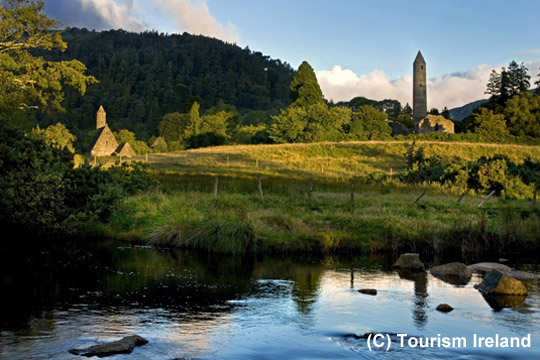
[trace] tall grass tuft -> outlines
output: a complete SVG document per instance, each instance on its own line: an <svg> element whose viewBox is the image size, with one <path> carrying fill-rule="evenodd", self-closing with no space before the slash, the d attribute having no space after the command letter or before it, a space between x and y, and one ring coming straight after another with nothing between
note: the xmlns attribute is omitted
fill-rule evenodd
<svg viewBox="0 0 540 360"><path fill-rule="evenodd" d="M202 218L197 218L195 214L191 213L181 215L177 214L169 218L162 224L150 229L147 238L150 244L167 246L179 248L186 248L211 252L236 255L256 251L255 233L250 222L244 214L216 212L212 212Z"/></svg>

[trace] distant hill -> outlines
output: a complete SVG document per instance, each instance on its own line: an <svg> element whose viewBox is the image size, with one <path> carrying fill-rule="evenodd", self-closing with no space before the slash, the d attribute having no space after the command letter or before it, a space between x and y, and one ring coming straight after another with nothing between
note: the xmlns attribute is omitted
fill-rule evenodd
<svg viewBox="0 0 540 360"><path fill-rule="evenodd" d="M88 67L87 73L96 77L101 82L90 86L83 97L68 88L64 104L67 114L42 115L40 122L43 126L60 120L77 133L96 127L94 117L99 105L103 105L107 113L107 120L113 129L127 128L144 137L155 134L157 125L164 114L172 112L188 112L194 100L200 102L203 110L222 103L233 105L241 111L260 110L266 111L287 106L290 102L289 87L294 71L288 64L253 51L209 37L184 34L163 35L155 32L133 33L120 30L98 32L73 28L62 31L62 37L68 44L68 49L63 53L56 51L39 54L48 59L57 60L78 59Z"/></svg>
<svg viewBox="0 0 540 360"><path fill-rule="evenodd" d="M467 117L472 114L475 109L489 101L488 99L481 99L483 100L478 100L467 104L460 107L449 110L451 118L451 120L456 121L462 121ZM529 90L533 95L536 91L536 89L531 89Z"/></svg>
<svg viewBox="0 0 540 360"><path fill-rule="evenodd" d="M451 120L460 122L461 121L470 115L471 115L474 110L478 107L488 102L488 99L481 99L483 100L478 100L467 104L460 107L451 109L449 110L450 114Z"/></svg>

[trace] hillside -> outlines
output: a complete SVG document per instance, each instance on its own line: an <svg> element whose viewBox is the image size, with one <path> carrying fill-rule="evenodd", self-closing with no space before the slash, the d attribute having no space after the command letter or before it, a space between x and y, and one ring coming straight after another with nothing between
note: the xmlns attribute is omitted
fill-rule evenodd
<svg viewBox="0 0 540 360"><path fill-rule="evenodd" d="M460 122L470 115L471 115L474 110L478 107L484 104L489 100L486 99L481 99L483 100L478 100L467 104L460 107L451 109L449 110L451 119L454 121Z"/></svg>
<svg viewBox="0 0 540 360"><path fill-rule="evenodd" d="M107 112L108 121L113 129L127 128L146 138L155 133L157 125L165 113L189 111L193 101L198 101L204 110L221 103L233 105L241 111L258 110L268 111L274 108L282 108L289 104L289 86L294 70L286 63L272 59L260 53L212 38L185 33L181 35L167 35L149 32L139 34L118 30L97 32L74 28L63 31L62 36L69 48L64 53L56 52L39 54L51 60L78 59L88 67L87 73L96 77L101 83L89 86L86 95L82 96L68 89L64 103L67 113L61 114L44 115L40 120L41 126L61 120L77 133L94 127L94 115L99 105L103 105Z"/></svg>

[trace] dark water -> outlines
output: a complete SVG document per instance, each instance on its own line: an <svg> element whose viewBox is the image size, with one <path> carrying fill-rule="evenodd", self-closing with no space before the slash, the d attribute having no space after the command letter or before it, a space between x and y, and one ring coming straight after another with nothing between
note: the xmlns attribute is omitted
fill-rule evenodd
<svg viewBox="0 0 540 360"><path fill-rule="evenodd" d="M391 270L384 258L351 257L299 258L269 257L251 258L216 257L142 247L127 247L103 244L90 249L70 248L21 256L5 252L1 254L2 302L0 313L0 359L75 359L68 349L85 347L136 333L150 340L147 345L136 348L132 354L110 357L114 359L173 359L177 358L220 359L399 359L407 358L451 359L527 359L540 358L540 292L537 281L525 282L530 294L523 304L514 304L515 308L499 308L497 304L487 302L473 286L482 280L476 274L467 285L452 285L427 274L400 274ZM467 347L454 348L434 347L423 348L407 346L409 337L404 337L404 348L397 334L407 334L418 339L426 337L464 337ZM530 348L474 347L474 337L526 337L530 334ZM390 350L370 351L364 333L390 334ZM439 303L448 303L456 309L445 315L435 310ZM358 288L376 288L379 294L373 296L357 293ZM523 266L525 270L538 273L536 266Z"/></svg>

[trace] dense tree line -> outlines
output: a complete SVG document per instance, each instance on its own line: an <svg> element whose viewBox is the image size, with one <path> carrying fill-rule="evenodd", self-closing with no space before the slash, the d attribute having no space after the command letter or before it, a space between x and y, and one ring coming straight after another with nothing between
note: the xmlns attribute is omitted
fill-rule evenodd
<svg viewBox="0 0 540 360"><path fill-rule="evenodd" d="M465 130L479 134L494 141L508 136L540 138L540 94L537 89L533 94L530 89L530 82L531 78L525 65L512 61L508 67L503 67L500 72L493 70L486 86L486 94L490 95L489 101L474 111L472 115L465 119L461 127ZM534 83L540 85L540 80Z"/></svg>
<svg viewBox="0 0 540 360"><path fill-rule="evenodd" d="M5 234L28 234L48 237L65 236L91 221L107 219L116 203L124 196L147 188L155 183L153 177L137 164L113 168L107 171L85 164L75 167L73 143L77 138L61 123L31 130L29 126L37 112L44 114L63 111L65 85L72 87L73 93L84 94L87 85L95 82L94 78L85 74L85 66L79 60L56 61L40 57L37 53L53 50L64 51L67 45L58 34L52 31L57 25L55 21L42 14L44 3L38 0L7 0L0 2L0 103L0 185L0 231ZM17 245L20 239L6 239L1 245Z"/></svg>
<svg viewBox="0 0 540 360"><path fill-rule="evenodd" d="M289 86L294 70L287 64L262 54L211 38L187 34L169 35L147 32L139 34L118 30L96 32L83 29L71 28L62 32L62 37L69 45L65 52L55 51L42 54L46 59L57 60L78 59L88 67L88 73L98 79L100 83L89 85L85 97L71 90L66 91L65 107L68 111L64 115L59 113L40 115L40 125L45 126L58 121L65 123L79 137L83 136L82 132L94 127L94 115L99 105L103 105L108 113L108 122L113 129L128 129L135 132L139 138L147 140L151 135L157 135L159 123L164 114L188 112L194 102L200 103L202 109L208 109L218 104L226 103L232 105L244 113L255 110L264 111L282 108L289 104Z"/></svg>

